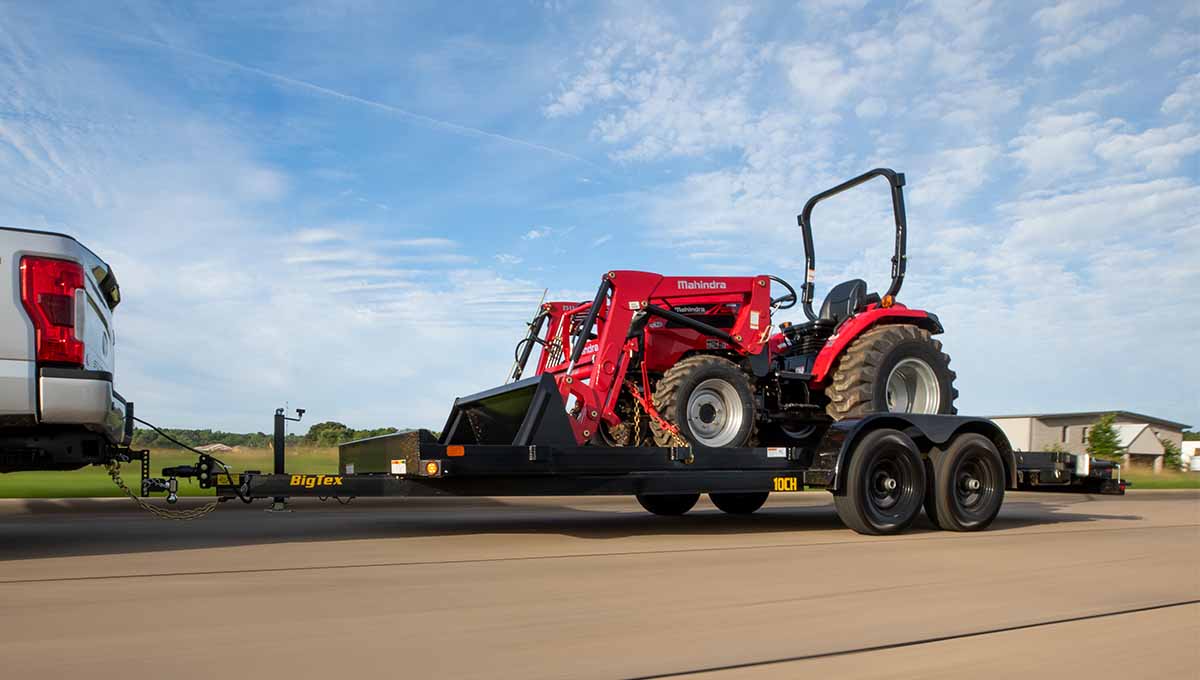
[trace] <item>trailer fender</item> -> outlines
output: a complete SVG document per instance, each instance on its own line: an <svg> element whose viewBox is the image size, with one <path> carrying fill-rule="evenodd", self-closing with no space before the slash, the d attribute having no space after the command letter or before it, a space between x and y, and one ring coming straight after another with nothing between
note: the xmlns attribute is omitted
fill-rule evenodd
<svg viewBox="0 0 1200 680"><path fill-rule="evenodd" d="M984 418L962 416L889 413L878 413L861 419L840 421L830 426L816 449L818 465L832 471L827 489L836 495L845 494L844 472L856 445L867 433L880 428L893 428L904 432L914 441L924 458L935 462L941 457L951 441L961 434L974 433L985 435L996 445L1005 468L1006 489L1015 489L1017 482L1015 455L1007 437L994 422Z"/></svg>

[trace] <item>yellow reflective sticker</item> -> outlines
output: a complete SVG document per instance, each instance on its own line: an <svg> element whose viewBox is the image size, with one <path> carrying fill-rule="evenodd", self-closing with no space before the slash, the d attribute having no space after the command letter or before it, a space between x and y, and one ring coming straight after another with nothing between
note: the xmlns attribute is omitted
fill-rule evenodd
<svg viewBox="0 0 1200 680"><path fill-rule="evenodd" d="M798 477L775 477L773 480L773 491L778 492L794 492L799 491Z"/></svg>

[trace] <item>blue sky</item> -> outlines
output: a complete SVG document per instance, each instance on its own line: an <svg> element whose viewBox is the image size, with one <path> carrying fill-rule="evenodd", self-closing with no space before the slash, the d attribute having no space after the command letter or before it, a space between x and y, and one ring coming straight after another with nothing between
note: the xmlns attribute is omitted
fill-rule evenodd
<svg viewBox="0 0 1200 680"><path fill-rule="evenodd" d="M804 260L794 217L810 194L871 167L886 165L908 173L910 263L900 301L939 313L959 381L961 411L980 414L1124 408L1200 425L1200 370L1193 354L1200 313L1200 11L1194 2L957 2L649 3L520 2L465 5L319 0L286 3L130 2L0 2L0 223L74 232L115 266L126 298L119 311L119 389L138 403L140 415L167 425L265 430L275 405L305 406L314 420L334 419L361 426L440 426L453 397L502 382L514 344L544 287L557 299L586 299L608 268L636 268L675 274L775 274L800 282ZM833 283L858 276L886 288L890 242L886 193L881 185L824 206L815 218L820 296Z"/></svg>

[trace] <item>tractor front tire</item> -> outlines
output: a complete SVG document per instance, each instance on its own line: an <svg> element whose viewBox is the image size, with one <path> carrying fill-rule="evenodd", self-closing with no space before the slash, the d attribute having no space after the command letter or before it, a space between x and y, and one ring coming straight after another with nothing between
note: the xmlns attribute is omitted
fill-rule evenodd
<svg viewBox="0 0 1200 680"><path fill-rule="evenodd" d="M699 500L700 493L691 494L639 494L635 497L645 510L656 515L665 516L680 516L692 509Z"/></svg>
<svg viewBox="0 0 1200 680"><path fill-rule="evenodd" d="M952 385L957 374L949 368L950 358L942 349L941 342L933 338L928 331L909 324L889 324L868 330L851 342L836 365L832 378L824 392L828 400L826 413L836 421L863 417L871 413L888 412L946 414L957 414L954 402L959 393Z"/></svg>
<svg viewBox="0 0 1200 680"><path fill-rule="evenodd" d="M735 515L749 515L760 509L768 498L769 492L728 492L724 493L710 493L709 497L714 506L723 512Z"/></svg>
<svg viewBox="0 0 1200 680"><path fill-rule="evenodd" d="M748 445L755 431L754 395L749 377L740 366L724 358L708 355L696 355L683 359L666 371L655 387L653 405L662 418L676 427L684 440L691 444L706 447L739 447ZM650 426L656 443L660 446L674 446L679 445L670 431L653 421Z"/></svg>

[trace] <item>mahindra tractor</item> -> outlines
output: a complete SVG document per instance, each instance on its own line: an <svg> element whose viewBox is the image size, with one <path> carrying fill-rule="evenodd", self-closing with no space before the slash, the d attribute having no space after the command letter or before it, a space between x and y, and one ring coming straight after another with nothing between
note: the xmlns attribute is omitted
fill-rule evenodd
<svg viewBox="0 0 1200 680"><path fill-rule="evenodd" d="M879 412L954 414L956 393L948 357L934 336L944 331L936 315L898 302L906 265L906 221L903 195L904 175L880 167L809 198L798 218L805 253L806 275L799 291L780 276L670 276L640 271L608 271L591 302L542 302L517 348L508 384L456 401L441 441L468 444L555 442L563 445L743 447L752 446L800 446L818 440L831 423ZM811 216L818 203L877 177L889 182L895 225L895 250L888 289L873 293L863 280L855 279L832 286L818 310L813 308L815 264ZM522 379L535 347L540 348L535 376ZM799 304L805 318L796 323L779 317Z"/></svg>

